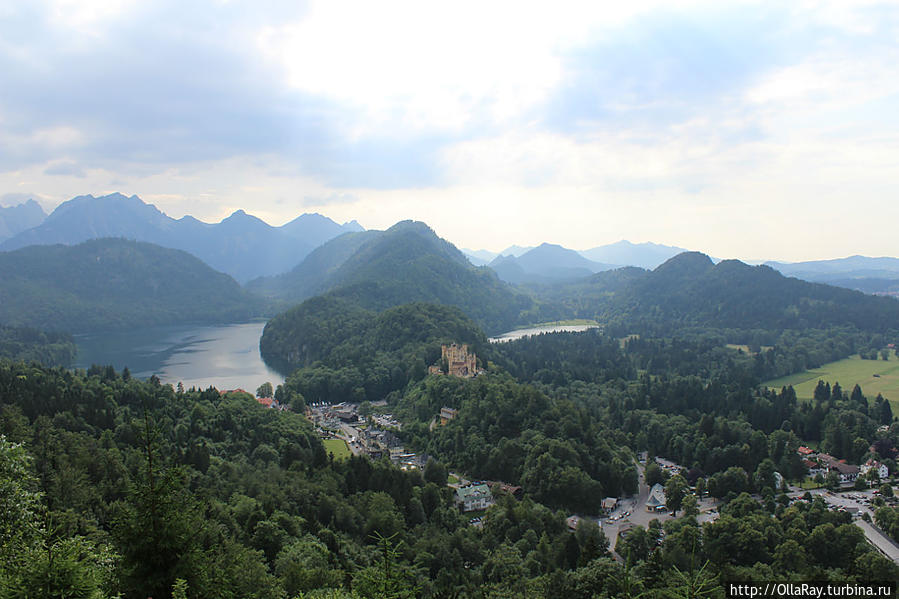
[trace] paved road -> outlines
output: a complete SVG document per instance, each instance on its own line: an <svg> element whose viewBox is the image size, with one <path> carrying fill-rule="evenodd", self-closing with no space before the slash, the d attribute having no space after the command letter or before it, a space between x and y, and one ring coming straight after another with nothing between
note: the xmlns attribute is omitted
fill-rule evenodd
<svg viewBox="0 0 899 599"><path fill-rule="evenodd" d="M869 505L874 496L873 489L862 491L849 490L833 493L818 489L809 492L814 496L820 496L830 504L838 506L858 508L859 515L866 513L873 518L874 509ZM899 563L899 549L890 539L886 537L875 528L860 518L856 518L852 521L863 530L868 541L894 562ZM806 491L794 491L788 494L791 497L801 497ZM867 499L869 503L864 503L854 499L850 496L860 496Z"/></svg>
<svg viewBox="0 0 899 599"><path fill-rule="evenodd" d="M895 563L899 563L899 547L877 529L864 520L859 519L854 522L858 526L865 532L866 537L874 546Z"/></svg>

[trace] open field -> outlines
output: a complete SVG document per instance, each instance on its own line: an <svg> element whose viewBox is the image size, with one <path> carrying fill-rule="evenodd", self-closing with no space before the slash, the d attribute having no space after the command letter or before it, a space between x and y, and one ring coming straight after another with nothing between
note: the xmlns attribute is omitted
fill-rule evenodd
<svg viewBox="0 0 899 599"><path fill-rule="evenodd" d="M341 439L325 439L323 442L326 453L330 453L334 455L335 460L339 460L349 458L351 453L345 441Z"/></svg>
<svg viewBox="0 0 899 599"><path fill-rule="evenodd" d="M849 358L825 364L819 368L765 382L766 386L777 389L785 386L792 385L799 399L812 399L818 380L823 380L832 384L838 381L845 393L849 393L855 384L859 384L869 401L874 399L878 393L890 401L894 414L899 407L899 359L894 355L890 355L889 361L877 360L863 360L856 355Z"/></svg>
<svg viewBox="0 0 899 599"><path fill-rule="evenodd" d="M570 326L599 325L598 321L591 319L570 319L568 320L563 320L539 323L528 325L529 328L556 327L554 326Z"/></svg>

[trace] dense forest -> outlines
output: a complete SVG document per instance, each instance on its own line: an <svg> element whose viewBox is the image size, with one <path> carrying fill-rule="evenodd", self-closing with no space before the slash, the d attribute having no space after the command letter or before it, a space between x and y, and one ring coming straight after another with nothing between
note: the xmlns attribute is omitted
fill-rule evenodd
<svg viewBox="0 0 899 599"><path fill-rule="evenodd" d="M36 362L49 366L70 366L77 355L77 348L71 335L63 333L55 333L20 327L9 327L0 325L0 359L5 358L15 361Z"/></svg>
<svg viewBox="0 0 899 599"><path fill-rule="evenodd" d="M399 306L377 313L359 307L355 303L331 296L320 296L309 300L270 321L265 328L260 343L260 350L266 362L284 372L290 373L291 387L312 402L378 401L392 392L404 389L410 380L420 380L429 366L437 363L441 356L441 344L457 342L470 344L475 353L487 348L486 336L470 318L454 307L420 303Z"/></svg>
<svg viewBox="0 0 899 599"><path fill-rule="evenodd" d="M266 361L291 375L274 393L294 411L267 410L246 393L173 387L101 366L77 372L50 365L65 364L72 338L22 329L0 329L0 505L0 597L434 597L724 597L723 582L734 580L896 580L899 569L872 549L847 515L830 510L820 499L790 500L773 474L795 482L807 474L796 450L806 444L856 464L873 457L896 469L899 427L888 401L823 380L811 401L799 401L792 388L766 389L761 382L859 352L869 354L897 341L895 306L876 299L794 283L770 271L687 253L652 272L630 269L598 274L567 297L521 296L485 272L459 264L453 248L416 223L344 248L345 259L328 276L335 286L276 317L267 325L259 346ZM431 456L422 470L401 470L385 460L331 458L302 411L307 403L383 400L404 425L396 432L408 448ZM596 516L602 497L631 495L638 489L639 451L684 464L685 473L668 478L651 464L645 475L673 489L680 517L634 530L609 553L609 540L590 517L569 531L567 515ZM540 335L500 344L488 344L484 329L551 315L605 317L604 327L578 333ZM476 526L456 506L447 483L449 471L523 487L521 499L500 492ZM446 343L467 343L484 371L468 379L428 373ZM77 247L104 265L141 245L116 240ZM721 500L719 520L699 525L688 484ZM894 536L899 518L886 506L875 517ZM372 265L397 277L381 281L354 276ZM191 303L194 293L168 287L165 295L183 307ZM142 292L126 272L106 285ZM438 427L434 419L444 406L457 410L457 417ZM401 301L409 295L441 304ZM143 316L155 319L165 302ZM139 285L163 284L151 275Z"/></svg>
<svg viewBox="0 0 899 599"><path fill-rule="evenodd" d="M717 523L698 526L688 505L681 517L629 537L618 550L628 557L624 566L610 557L602 530L588 521L568 533L564 511L552 511L554 474L563 482L578 475L554 460L576 459L548 430L531 430L526 437L544 438L532 466L526 457L523 481L533 487L521 502L505 495L485 515L483 528L469 527L445 488L446 468L433 461L422 471L402 472L385 461L328 460L317 436L302 416L263 408L245 394L222 395L214 389L180 391L154 380L141 383L105 367L75 372L5 362L0 369L0 478L3 505L0 583L8 596L34 596L17 591L43 589L47 596L92 597L291 597L330 588L333 597L554 597L633 596L652 590L683 598L698 583L720 597L722 579L767 580L774 576L805 580L888 580L897 577L896 567L870 549L846 515L828 511L820 500L789 506L767 486L768 504L738 493L766 485L735 466L710 482L709 489L731 498ZM489 419L470 433L490 449L490 429L510 422L522 400L565 407L536 389L522 389L505 403L474 414ZM431 376L421 384L472 387L460 405L463 414L482 392L500 397L514 392L514 382L503 377L466 381ZM435 440L437 450L461 431L444 426ZM527 468L548 468L530 481ZM598 429L583 433L596 443ZM775 434L764 440L775 447L779 438ZM543 412L548 427L554 415Z"/></svg>
<svg viewBox="0 0 899 599"><path fill-rule="evenodd" d="M860 292L788 278L767 266L750 266L735 260L726 260L715 265L709 257L697 252L685 252L672 258L651 272L632 267L598 273L589 278L566 284L530 287L543 317L550 321L559 318L590 318L605 323L609 330L621 335L636 333L664 336L675 334L687 327L713 327L718 329L779 331L851 327L856 330L882 334L899 330L899 303L892 298L866 295Z"/></svg>

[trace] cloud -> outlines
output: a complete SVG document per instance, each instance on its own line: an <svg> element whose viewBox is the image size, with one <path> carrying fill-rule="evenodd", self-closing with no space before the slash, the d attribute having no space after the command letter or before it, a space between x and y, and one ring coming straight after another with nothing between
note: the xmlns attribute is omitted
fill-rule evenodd
<svg viewBox="0 0 899 599"><path fill-rule="evenodd" d="M303 203L305 206L324 207L336 205L352 204L360 202L360 200L356 195L349 193L334 193L324 197L307 196L303 198Z"/></svg>
<svg viewBox="0 0 899 599"><path fill-rule="evenodd" d="M723 208L754 201L756 214L777 213L785 203L836 212L837 190L867 212L884 213L896 190L899 130L899 9L891 4L830 2L640 2L623 5L561 1L551 7L511 2L437 4L408 1L279 3L203 0L192 3L53 0L0 7L0 189L34 189L57 202L77 194L121 190L155 198L169 213L218 220L237 205L275 222L288 220L315 201L341 219L359 218L386 225L414 214L457 231L452 215L435 209L461 194L477 198L471 209L497 201L496 214L524 210L517 227L548 221L547 206L593 215L590 198L619 226L640 226L621 213L631 208L614 198L627 198L635 210L723 218Z"/></svg>
<svg viewBox="0 0 899 599"><path fill-rule="evenodd" d="M44 174L62 176L69 176L81 178L86 177L86 173L77 163L70 161L57 161L44 169Z"/></svg>

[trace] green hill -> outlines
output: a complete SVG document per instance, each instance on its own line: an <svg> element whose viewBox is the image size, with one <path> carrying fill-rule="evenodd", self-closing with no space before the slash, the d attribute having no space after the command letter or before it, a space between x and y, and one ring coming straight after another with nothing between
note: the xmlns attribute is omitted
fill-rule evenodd
<svg viewBox="0 0 899 599"><path fill-rule="evenodd" d="M664 333L678 328L695 326L739 329L798 330L850 326L862 331L883 332L899 328L899 302L892 298L871 296L855 291L788 278L768 266L750 266L734 259L714 264L707 255L695 252L685 252L669 260L652 271L631 268L599 273L588 280L561 287L536 289L537 297L561 307L561 312L573 317L592 318L631 329Z"/></svg>
<svg viewBox="0 0 899 599"><path fill-rule="evenodd" d="M283 372L295 371L290 381L308 401L378 400L392 391L404 388L409 381L419 379L425 375L428 366L435 363L441 356L440 344L456 342L470 344L475 352L483 351L486 346L486 337L474 322L457 308L433 304L415 303L393 307L377 313L362 308L352 302L333 296L317 296L272 319L266 326L260 342L260 351L266 363Z"/></svg>
<svg viewBox="0 0 899 599"><path fill-rule="evenodd" d="M184 251L167 249L151 244L115 239L90 240L75 246L32 246L0 254L0 323L7 325L46 328L76 333L81 332L181 323L227 322L248 319L261 313L261 302L246 292L228 275L218 272Z"/></svg>
<svg viewBox="0 0 899 599"><path fill-rule="evenodd" d="M373 231L342 236L320 247L294 270L280 277L254 281L248 288L274 298L299 301L323 292L347 300L366 309L378 311L394 306L414 302L431 302L458 307L491 334L505 330L520 322L521 313L532 308L533 300L499 280L489 268L474 268L457 248L439 237L423 222L403 221L382 232Z"/></svg>

